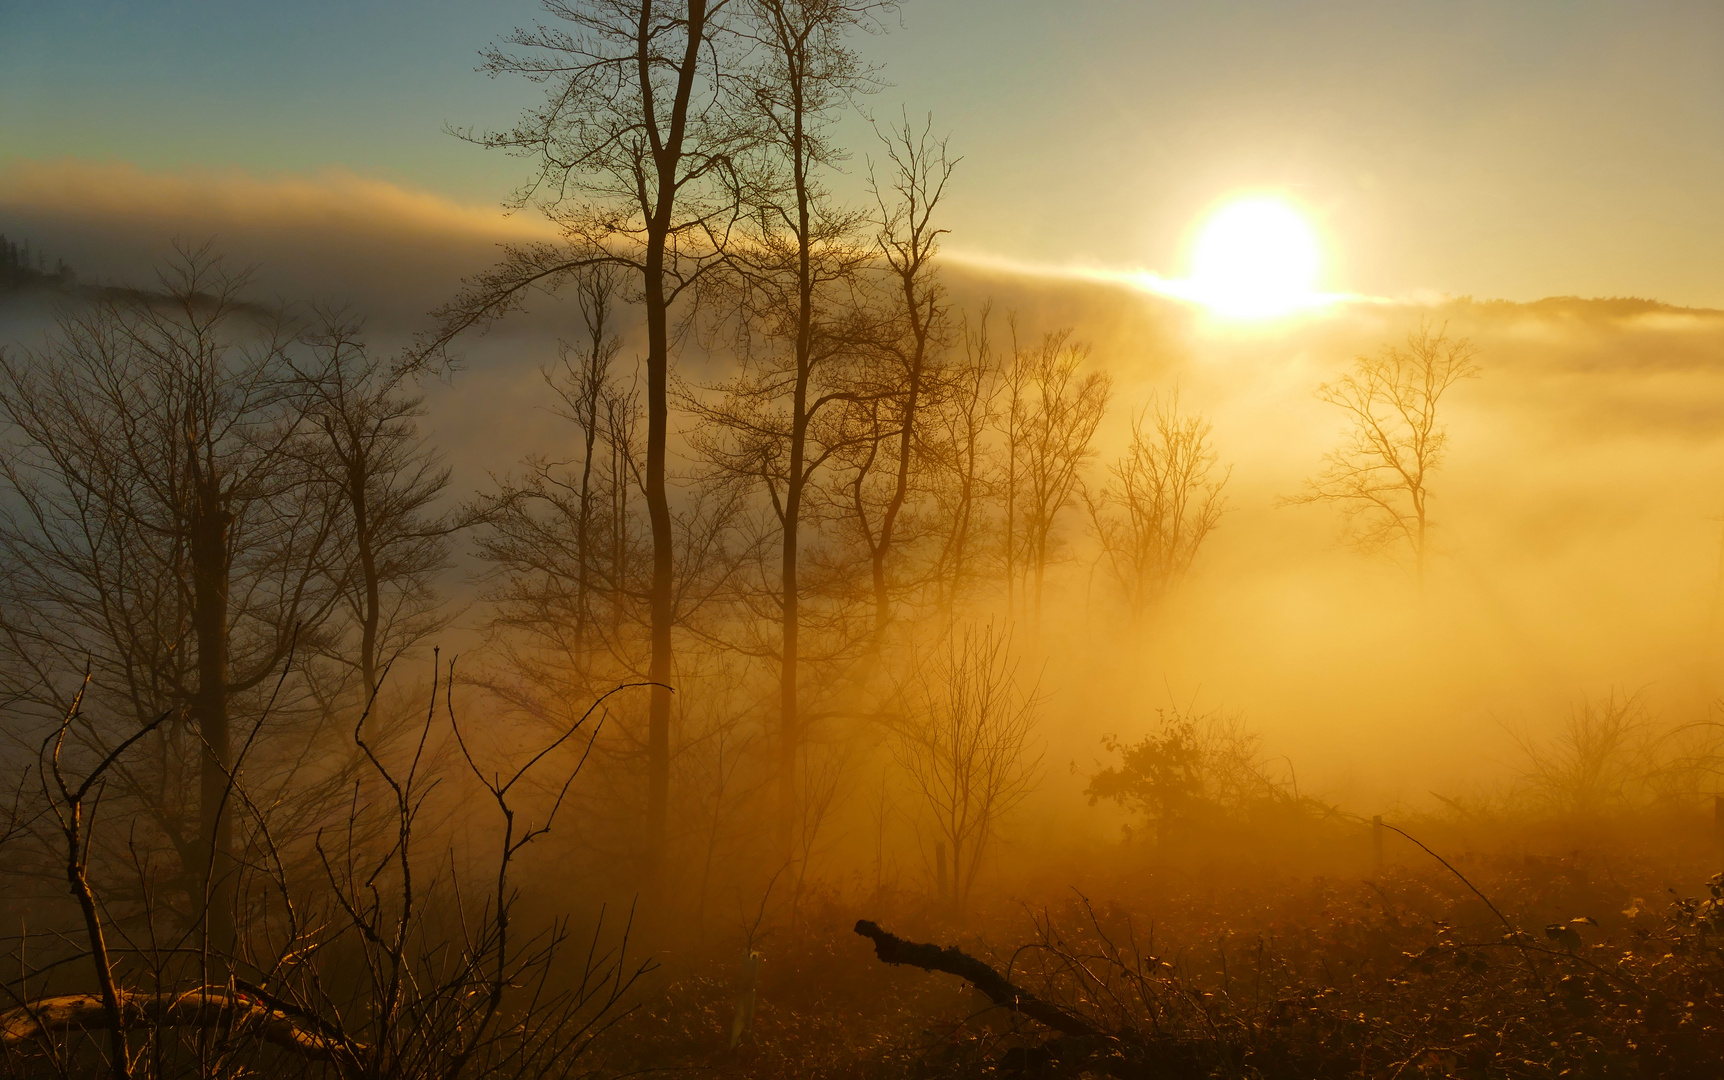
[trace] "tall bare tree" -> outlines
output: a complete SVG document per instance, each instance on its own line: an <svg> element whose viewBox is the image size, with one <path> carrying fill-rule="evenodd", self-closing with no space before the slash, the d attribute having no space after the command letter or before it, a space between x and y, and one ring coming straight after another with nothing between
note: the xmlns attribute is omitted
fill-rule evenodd
<svg viewBox="0 0 1724 1080"><path fill-rule="evenodd" d="M1438 414L1441 400L1453 384L1480 374L1474 347L1469 340L1450 338L1444 328L1426 324L1409 333L1405 347L1386 346L1374 355L1357 357L1352 372L1317 389L1318 398L1342 410L1347 417L1346 442L1325 457L1325 470L1308 482L1306 492L1283 500L1289 503L1336 503L1351 520L1351 540L1365 548L1377 550L1404 544L1412 559L1416 579L1422 583L1428 559L1431 523L1429 479L1442 463L1448 436Z"/></svg>
<svg viewBox="0 0 1724 1080"><path fill-rule="evenodd" d="M899 544L903 516L912 494L912 473L930 448L929 413L941 393L943 351L949 343L949 308L936 261L942 229L935 224L935 215L956 162L948 155L944 140L933 139L931 118L918 132L907 120L884 137L887 167L871 170L870 183L876 206L875 241L886 269L890 316L879 338L878 359L869 378L876 386L859 411L867 429L864 452L855 463L848 485L856 524L868 554L876 641L884 634L893 612L889 564Z"/></svg>
<svg viewBox="0 0 1724 1080"><path fill-rule="evenodd" d="M481 500L477 516L490 524L480 543L480 554L498 567L502 576L492 597L501 603L498 620L546 641L559 641L554 653L572 668L577 683L589 682L601 638L626 669L643 676L648 659L621 637L623 622L634 623L632 595L649 586L638 571L650 563L650 552L642 554L637 526L641 482L638 393L612 370L622 342L616 333L616 304L620 270L598 263L572 275L585 332L577 343L559 342L559 365L540 372L555 399L552 409L573 425L580 445L574 460L529 457L525 476L502 480L497 491Z"/></svg>
<svg viewBox="0 0 1724 1080"><path fill-rule="evenodd" d="M977 550L986 526L985 504L992 492L989 434L998 420L996 409L1001 374L989 332L990 308L984 304L973 327L966 319L962 329L963 359L948 370L945 391L930 427L933 431L930 456L935 478L933 486L938 546L931 575L935 588L935 601L948 628L952 624L957 603L977 574Z"/></svg>
<svg viewBox="0 0 1724 1080"><path fill-rule="evenodd" d="M748 111L762 137L751 170L747 240L729 249L744 370L722 388L722 404L697 407L711 434L701 441L709 459L734 476L753 477L767 488L779 530L779 846L788 857L797 815L797 773L802 732L799 694L802 527L814 478L838 443L817 433L829 409L855 395L835 372L858 352L859 322L851 294L868 254L856 235L863 215L837 208L821 180L844 156L830 138L830 126L855 95L872 89L874 79L845 39L896 6L891 0L749 0L745 25L755 58L747 85Z"/></svg>
<svg viewBox="0 0 1724 1080"><path fill-rule="evenodd" d="M1217 457L1210 443L1211 425L1201 416L1180 414L1177 394L1165 402L1155 402L1133 420L1131 439L1123 456L1110 467L1111 478L1094 497L1084 496L1109 574L1121 591L1133 620L1138 619L1188 572L1200 548L1227 508L1222 493L1229 471L1216 475ZM1154 426L1146 431L1146 419Z"/></svg>
<svg viewBox="0 0 1724 1080"><path fill-rule="evenodd" d="M459 333L491 322L522 306L533 290L554 291L584 267L609 262L626 268L634 282L629 295L642 305L647 339L646 363L644 493L652 541L650 702L646 813L646 873L652 880L663 857L670 779L671 689L675 605L674 528L666 477L673 305L719 260L738 203L731 165L756 136L736 115L738 43L731 30L736 0L542 0L554 22L519 31L485 53L484 70L491 75L519 75L546 86L545 103L524 113L515 128L471 137L534 161L535 177L519 192L520 205L535 204L565 232L566 242L512 246L499 266L470 280L460 296L438 312L438 326L413 352L418 360L442 353Z"/></svg>
<svg viewBox="0 0 1724 1080"><path fill-rule="evenodd" d="M642 508L644 494L639 387L612 368L621 343L616 334L615 291L618 273L599 263L574 272L574 289L586 331L580 342L559 342L559 363L540 372L554 400L551 408L572 425L577 449L572 457L531 454L520 474L503 477L475 506L477 554L493 568L486 598L492 603L491 628L499 633L502 678L487 678L486 684L519 707L562 724L569 704L583 700L595 685L620 678L644 679L652 663L650 606L652 545Z"/></svg>
<svg viewBox="0 0 1724 1080"><path fill-rule="evenodd" d="M367 708L379 689L383 671L405 651L448 623L450 617L433 589L433 577L448 565L448 536L458 527L455 518L435 506L449 485L450 472L430 448L415 422L424 413L423 396L410 393L403 374L367 348L358 323L330 312L303 337L312 354L299 368L307 392L306 417L313 437L302 443L305 460L315 478L332 488L339 511L332 566L344 610L358 637L337 632L319 644L324 655L360 676L359 706L367 711L367 739L375 745L377 710Z"/></svg>
<svg viewBox="0 0 1724 1080"><path fill-rule="evenodd" d="M573 723L589 698L617 682L645 679L651 665L651 540L645 524L638 384L612 368L617 354L614 268L599 265L576 271L575 292L587 331L578 343L561 343L559 364L542 370L556 412L571 425L576 451L569 456L530 455L522 472L503 477L473 508L477 553L490 567L486 593L495 659L471 680L534 722L553 728ZM680 690L673 715L672 774L684 803L698 797L682 761L691 755L689 714L705 718L716 712L711 679L703 679L705 621L696 617L723 593L736 564L730 550L735 491L690 488L673 515L678 562L673 592L673 620L685 637L673 670ZM582 847L607 866L638 866L643 793L637 779L650 755L650 713L627 697L591 747L596 768L586 787Z"/></svg>
<svg viewBox="0 0 1724 1080"><path fill-rule="evenodd" d="M10 425L14 449L0 458L5 493L0 548L13 594L2 605L6 646L35 683L30 696L44 711L69 712L54 688L80 685L76 672L88 670L99 693L82 706L126 734L168 712L185 720L159 729L159 774L140 796L180 857L195 919L201 912L217 950L232 945L233 806L229 796L236 762L232 729L235 704L276 676L298 637L310 638L338 599L332 568L339 522L328 488L308 476L298 446L305 436L308 398L291 360L294 336L277 315L242 300L247 277L205 250L185 250L160 274L160 294L122 295L66 314L45 350L0 362L0 413ZM195 827L186 826L172 801L185 789L197 791ZM180 773L190 760L198 761L195 785Z"/></svg>
<svg viewBox="0 0 1724 1080"><path fill-rule="evenodd" d="M1025 590L1023 602L1033 626L1040 624L1046 571L1056 552L1058 518L1078 491L1084 466L1094 456L1093 439L1106 410L1112 383L1104 372L1078 372L1089 355L1088 346L1071 341L1069 329L1045 334L1035 348L1014 347L1014 358L1002 382L1006 399L999 427L1004 438L1002 492L1005 516L1003 543L1009 610L1015 610L1015 592Z"/></svg>

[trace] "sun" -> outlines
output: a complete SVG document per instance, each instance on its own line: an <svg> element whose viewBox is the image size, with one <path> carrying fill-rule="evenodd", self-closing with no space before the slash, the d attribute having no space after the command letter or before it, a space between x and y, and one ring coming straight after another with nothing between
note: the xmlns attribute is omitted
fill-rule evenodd
<svg viewBox="0 0 1724 1080"><path fill-rule="evenodd" d="M1281 315L1321 302L1316 290L1322 251L1313 227L1293 206L1275 196L1250 196L1228 202L1213 213L1203 225L1194 244L1189 288L1191 296L1217 313L1231 318L1250 319Z"/></svg>

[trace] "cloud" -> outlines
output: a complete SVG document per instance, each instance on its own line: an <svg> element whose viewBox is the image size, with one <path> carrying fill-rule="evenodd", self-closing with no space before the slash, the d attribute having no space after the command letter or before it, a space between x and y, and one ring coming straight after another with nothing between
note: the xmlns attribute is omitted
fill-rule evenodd
<svg viewBox="0 0 1724 1080"><path fill-rule="evenodd" d="M410 320L452 293L461 279L494 261L497 244L554 237L553 228L529 214L507 215L500 209L468 206L422 191L336 169L309 175L259 176L234 170L184 169L153 173L128 163L66 159L47 162L20 161L0 170L0 227L69 262L87 280L132 284L147 282L174 240L198 245L208 240L236 261L259 266L259 288L283 298L354 304L379 319Z"/></svg>

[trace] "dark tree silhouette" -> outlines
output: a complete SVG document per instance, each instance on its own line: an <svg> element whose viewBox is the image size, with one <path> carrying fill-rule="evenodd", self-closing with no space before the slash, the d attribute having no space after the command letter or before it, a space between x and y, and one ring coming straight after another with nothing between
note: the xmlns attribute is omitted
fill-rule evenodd
<svg viewBox="0 0 1724 1080"><path fill-rule="evenodd" d="M708 459L731 476L751 478L768 489L779 531L779 730L778 735L779 845L788 858L798 813L797 774L803 730L800 690L803 528L816 475L838 448L834 415L855 390L843 367L854 362L865 332L852 298L868 255L857 233L863 215L837 208L821 180L843 157L829 137L830 125L855 95L872 89L873 78L844 39L896 5L886 0L750 0L742 26L757 59L748 71L743 114L760 134L748 175L746 239L729 250L735 329L745 369L720 389L722 401L711 406L690 398L710 433L700 441Z"/></svg>
<svg viewBox="0 0 1724 1080"><path fill-rule="evenodd" d="M255 690L277 671L302 633L310 635L337 603L339 511L327 487L308 475L302 450L310 399L291 360L292 327L240 298L247 279L203 248L185 251L160 275L161 294L106 299L65 315L44 352L0 359L0 413L13 426L19 445L0 460L6 507L0 522L0 552L10 593L0 605L9 669L30 681L16 691L44 710L66 711L55 690L88 668L102 693L101 712L125 730L169 711L183 713L190 725L174 725L148 805L179 852L194 913L206 910L218 947L231 942L233 817L226 795L234 759L231 714L236 697ZM188 829L170 803L187 787L198 791L197 827ZM189 759L199 760L197 783L187 784L176 771Z"/></svg>
<svg viewBox="0 0 1724 1080"><path fill-rule="evenodd" d="M675 618L674 525L666 482L672 305L717 264L738 205L732 162L754 140L754 131L736 118L737 41L731 30L735 0L544 0L553 23L519 31L484 54L487 74L521 76L546 86L545 103L524 113L515 127L467 137L532 160L536 173L519 194L520 205L537 204L565 233L565 243L512 246L498 266L471 279L459 297L438 311L438 326L411 353L417 363L443 354L456 336L519 309L534 290L554 291L587 266L610 262L632 272L631 297L642 304L647 340L646 364L644 492L652 540L650 700L645 843L646 877L655 880L663 857L669 794L672 655Z"/></svg>
<svg viewBox="0 0 1724 1080"><path fill-rule="evenodd" d="M307 391L306 418L311 437L300 444L314 478L329 486L339 509L332 566L347 621L357 632L357 642L334 626L319 646L325 657L359 675L361 710L378 691L383 672L407 650L447 624L451 616L431 587L434 576L449 564L448 538L459 522L435 506L449 486L450 472L427 444L415 421L423 414L423 397L409 392L404 374L367 349L358 324L330 313L303 336L312 356L298 366ZM375 725L367 737L377 740Z"/></svg>

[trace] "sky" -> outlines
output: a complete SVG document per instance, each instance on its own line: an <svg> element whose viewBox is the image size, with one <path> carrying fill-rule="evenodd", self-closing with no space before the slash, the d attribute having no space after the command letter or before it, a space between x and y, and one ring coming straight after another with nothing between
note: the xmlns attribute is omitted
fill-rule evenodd
<svg viewBox="0 0 1724 1080"><path fill-rule="evenodd" d="M954 254L1038 265L1182 273L1196 226L1211 208L1244 192L1276 192L1310 216L1324 242L1324 287L1379 296L1442 294L1526 300L1552 295L1645 296L1683 305L1724 306L1724 32L1724 7L1699 0L1516 2L1457 0L1218 0L1148 3L1123 0L909 0L889 30L860 44L891 84L865 104L878 117L930 113L964 159L950 209ZM523 162L460 142L446 128L506 124L535 91L474 72L479 48L536 16L532 0L161 0L154 2L0 0L0 179L44 162L122 164L152 176L202 171L276 180L342 172L479 207L498 205L523 176ZM846 134L864 148L870 136L859 119Z"/></svg>

